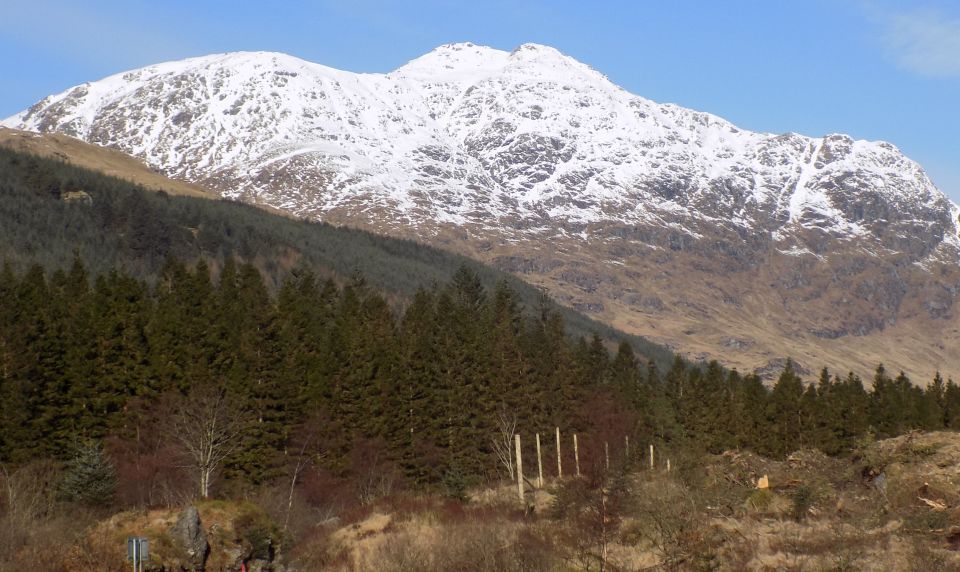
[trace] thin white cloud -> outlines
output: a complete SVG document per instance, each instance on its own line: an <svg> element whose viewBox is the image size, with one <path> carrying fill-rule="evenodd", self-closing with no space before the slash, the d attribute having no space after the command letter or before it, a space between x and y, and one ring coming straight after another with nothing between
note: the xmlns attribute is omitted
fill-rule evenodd
<svg viewBox="0 0 960 572"><path fill-rule="evenodd" d="M925 11L908 13L890 14L885 16L887 45L893 57L902 68L921 75L936 77L960 77L960 19L948 17L937 11Z"/></svg>

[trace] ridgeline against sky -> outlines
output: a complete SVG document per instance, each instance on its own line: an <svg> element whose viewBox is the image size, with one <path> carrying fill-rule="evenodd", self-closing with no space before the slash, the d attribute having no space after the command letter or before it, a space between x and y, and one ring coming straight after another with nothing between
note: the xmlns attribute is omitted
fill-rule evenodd
<svg viewBox="0 0 960 572"><path fill-rule="evenodd" d="M466 41L507 49L529 41L550 45L607 74L617 84L644 97L715 113L751 130L778 133L794 131L815 137L839 131L860 139L891 141L925 167L936 184L955 200L960 199L960 172L952 162L958 153L959 115L942 112L953 107L960 93L960 10L954 2L929 0L906 7L887 0L822 0L794 5L753 3L744 0L722 3L688 1L666 5L617 1L594 4L498 1L469 4L434 1L394 3L377 0L355 3L293 1L274 11L257 2L196 4L178 0L148 7L108 0L79 4L58 0L39 3L14 0L4 5L5 25L0 28L0 69L7 88L0 95L0 116L7 117L45 96L75 84L157 62L218 52L245 50L280 51L345 70L386 72L442 43Z"/></svg>

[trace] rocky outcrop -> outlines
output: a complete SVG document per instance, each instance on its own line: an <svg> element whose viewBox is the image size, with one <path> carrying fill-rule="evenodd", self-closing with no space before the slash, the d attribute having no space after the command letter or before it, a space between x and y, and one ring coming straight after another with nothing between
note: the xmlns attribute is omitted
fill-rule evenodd
<svg viewBox="0 0 960 572"><path fill-rule="evenodd" d="M139 510L119 513L93 527L80 542L83 548L76 553L84 555L82 561L72 562L64 568L70 570L88 569L80 564L89 565L91 554L102 554L101 559L106 563L116 562L117 545L112 541L104 545L103 538L115 539L134 536L147 538L149 542L149 559L143 563L145 572L238 572L244 568L249 572L283 572L287 568L277 560L277 545L280 535L276 526L261 508L249 502L223 501L200 501L195 505L179 509Z"/></svg>
<svg viewBox="0 0 960 572"><path fill-rule="evenodd" d="M198 509L194 506L190 506L181 512L175 524L170 528L169 533L178 557L176 562L170 564L174 566L179 566L184 572L203 572L209 551L209 546L206 534L202 528Z"/></svg>

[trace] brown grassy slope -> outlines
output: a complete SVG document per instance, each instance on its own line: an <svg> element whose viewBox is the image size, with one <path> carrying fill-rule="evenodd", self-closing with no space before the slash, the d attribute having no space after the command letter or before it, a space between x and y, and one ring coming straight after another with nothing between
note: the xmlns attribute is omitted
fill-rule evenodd
<svg viewBox="0 0 960 572"><path fill-rule="evenodd" d="M19 151L62 160L79 167L86 168L135 183L152 190L161 190L172 195L181 195L206 198L217 198L217 195L198 185L171 179L153 171L139 160L119 151L95 145L61 134L41 134L5 128L0 128L0 145Z"/></svg>
<svg viewBox="0 0 960 572"><path fill-rule="evenodd" d="M646 337L692 359L715 359L744 373L758 370L770 380L780 372L787 357L794 359L807 381L814 381L823 366L844 377L852 369L869 387L876 367L880 362L895 376L901 369L918 385L927 385L937 371L957 379L960 373L960 313L951 309L934 318L922 305L939 298L945 285L960 289L960 266L940 263L932 275L913 265L896 269L909 291L895 312L883 309L878 301L854 294L857 284L881 283L890 272L891 261L879 258L850 281L837 280L838 268L863 260L863 253L834 251L828 263L803 261L802 283L795 287L782 285L788 279L799 274L797 258L771 250L754 267L726 268L727 260L709 259L694 252L672 252L600 236L586 242L576 237L552 237L542 240L508 240L487 229L434 226L413 231L382 217L369 220L335 209L324 213L325 220L428 243L476 259L545 289L555 300L622 331ZM870 320L884 324L858 332L859 325Z"/></svg>

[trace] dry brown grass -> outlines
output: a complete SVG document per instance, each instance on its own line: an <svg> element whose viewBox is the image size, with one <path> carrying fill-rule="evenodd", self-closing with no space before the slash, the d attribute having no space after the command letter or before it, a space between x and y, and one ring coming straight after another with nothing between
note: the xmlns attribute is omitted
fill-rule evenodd
<svg viewBox="0 0 960 572"><path fill-rule="evenodd" d="M608 479L569 479L531 495L542 508L531 513L520 508L511 486L471 491L468 502L427 494L397 493L340 510L334 519L303 506L284 554L292 569L339 571L511 571L664 570L829 571L960 570L960 495L957 491L960 433L937 433L902 437L866 446L859 456L836 460L806 450L783 461L771 461L740 452L705 458L703 471L641 471ZM178 509L124 512L96 522L97 514L76 511L68 514L51 497L50 465L36 464L2 483L23 501L15 511L8 499L0 516L0 570L125 570L122 546L126 535L150 536L154 553L161 561L171 546L166 532L177 517ZM231 570L231 552L250 549L252 541L275 529L266 513L281 514L246 502L209 501L198 506L212 548L207 570ZM887 478L886 491L878 490L862 472L867 464L878 467ZM757 491L753 474L770 474L772 490ZM810 491L802 517L797 519L796 492ZM262 507L278 503L266 490L257 500ZM59 549L50 550L46 544L51 538Z"/></svg>
<svg viewBox="0 0 960 572"><path fill-rule="evenodd" d="M62 160L80 167L93 170L138 184L153 190L161 190L170 194L209 198L216 198L215 194L198 185L168 178L159 173L153 171L139 160L119 151L90 144L62 134L40 134L5 128L0 128L0 145L19 151Z"/></svg>
<svg viewBox="0 0 960 572"><path fill-rule="evenodd" d="M648 246L604 234L604 228L590 229L589 243L576 236L552 236L536 241L511 239L500 231L474 227L445 228L431 223L418 227L419 236L406 228L385 227L376 217L368 221L348 210L327 220L387 234L421 241L468 256L514 273L534 285L545 288L558 303L585 310L588 315L621 330L667 345L694 359L718 359L744 373L788 357L815 373L825 365L838 374L852 370L869 382L878 363L884 363L890 371L904 370L916 384L926 384L937 371L960 371L960 353L952 350L960 345L960 313L934 319L923 308L931 275L914 266L900 276L912 290L902 303L895 320L886 320L883 329L828 340L812 333L878 313L874 303L848 295L846 287L836 283L832 264L816 264L806 270L809 286L791 289L773 286L797 271L798 258L770 250L761 264L733 271L740 263L683 251L652 250ZM960 268L942 263L932 272L940 284L956 283L960 278ZM883 276L882 263L893 263L878 259L878 263L859 276L868 284ZM832 260L848 263L864 254L838 251L829 253Z"/></svg>
<svg viewBox="0 0 960 572"><path fill-rule="evenodd" d="M0 549L0 571L43 570L57 571L66 569L64 563L72 547L87 526L96 521L98 515L94 512L75 506L66 506L56 501L59 466L52 461L34 461L15 470L2 467L0 474Z"/></svg>

